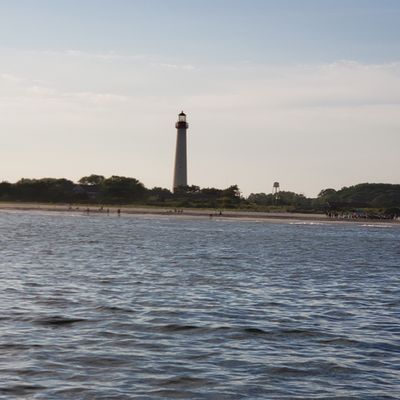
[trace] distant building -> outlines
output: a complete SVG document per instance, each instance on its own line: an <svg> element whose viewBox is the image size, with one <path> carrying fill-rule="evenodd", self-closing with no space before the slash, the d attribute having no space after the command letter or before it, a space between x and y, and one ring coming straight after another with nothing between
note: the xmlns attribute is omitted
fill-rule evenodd
<svg viewBox="0 0 400 400"><path fill-rule="evenodd" d="M175 192L177 188L183 186L187 186L187 138L186 140L188 125L186 121L186 114L182 111L178 116L178 120L175 125L177 132L176 150L175 157L174 177L173 182L173 191Z"/></svg>

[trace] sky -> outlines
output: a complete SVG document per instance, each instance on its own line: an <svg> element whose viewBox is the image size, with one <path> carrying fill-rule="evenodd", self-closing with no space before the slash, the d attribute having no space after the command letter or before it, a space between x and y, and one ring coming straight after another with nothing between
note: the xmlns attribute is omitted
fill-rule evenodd
<svg viewBox="0 0 400 400"><path fill-rule="evenodd" d="M181 110L186 111L188 123L188 184L222 188L237 184L244 195L272 191L273 182L279 181L282 189L315 197L324 188L339 188L365 182L400 183L400 0L88 0L0 0L0 180L14 182L22 178L63 177L76 181L83 176L91 174L131 176L138 179L149 188L157 186L172 188L176 131L174 125Z"/></svg>

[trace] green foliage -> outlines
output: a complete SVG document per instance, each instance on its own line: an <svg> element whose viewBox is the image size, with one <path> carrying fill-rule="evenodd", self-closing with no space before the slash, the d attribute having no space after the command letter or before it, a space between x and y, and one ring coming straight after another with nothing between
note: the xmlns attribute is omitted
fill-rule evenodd
<svg viewBox="0 0 400 400"><path fill-rule="evenodd" d="M200 187L195 185L190 185L192 186L180 186L174 189L174 193L178 195L188 195L201 192L200 191Z"/></svg>
<svg viewBox="0 0 400 400"><path fill-rule="evenodd" d="M0 183L0 200L34 202L50 202L54 203L65 202L93 202L97 203L101 202L116 203L130 203L144 200L148 191L141 182L134 178L130 178L113 176L107 179L98 175L91 175L80 179L80 184L75 184L71 181L66 179L45 178L39 179L26 179L24 178L13 184L5 182Z"/></svg>
<svg viewBox="0 0 400 400"><path fill-rule="evenodd" d="M331 198L335 196L337 190L330 188L322 190L321 190L319 194L318 193L318 198Z"/></svg>
<svg viewBox="0 0 400 400"><path fill-rule="evenodd" d="M147 197L147 202L151 204L162 204L171 199L173 195L172 194L170 190L163 188L159 187L155 187L150 190L148 190Z"/></svg>
<svg viewBox="0 0 400 400"><path fill-rule="evenodd" d="M345 187L337 191L331 188L322 190L316 199L307 198L303 195L288 191L282 191L277 194L253 193L246 199L242 197L240 190L237 185L232 185L224 189L212 188L201 188L195 185L180 187L173 193L167 189L159 187L148 189L137 179L123 176L113 176L106 178L101 175L92 174L81 178L77 184L67 179L44 178L40 179L22 179L14 184L6 182L0 182L0 200L7 201L70 203L74 202L116 204L127 204L136 203L171 207L222 208L239 208L248 210L269 211L319 212L333 210L344 211L364 208L377 209L389 216L400 216L400 185L384 184L371 184L365 183L349 187Z"/></svg>
<svg viewBox="0 0 400 400"><path fill-rule="evenodd" d="M82 177L78 182L81 184L86 185L100 185L105 182L105 177L101 175L91 174L92 175Z"/></svg>
<svg viewBox="0 0 400 400"><path fill-rule="evenodd" d="M11 200L13 199L14 185L8 182L4 181L0 183L0 199L7 200Z"/></svg>
<svg viewBox="0 0 400 400"><path fill-rule="evenodd" d="M275 203L275 199L274 195L270 194L262 193L251 193L247 199L250 203L261 206L269 206L274 204Z"/></svg>
<svg viewBox="0 0 400 400"><path fill-rule="evenodd" d="M251 193L247 200L252 204L259 206L289 206L298 208L303 209L309 209L312 204L312 200L307 198L303 195L288 191L282 191L276 194L255 193Z"/></svg>
<svg viewBox="0 0 400 400"><path fill-rule="evenodd" d="M16 183L13 187L11 198L16 198L23 201L34 201L51 202L68 201L72 198L72 190L74 186L73 182L66 179L45 178L39 179L27 179L23 178Z"/></svg>
<svg viewBox="0 0 400 400"><path fill-rule="evenodd" d="M344 187L338 191L331 189L326 189L320 192L318 199L322 205L324 203L329 207L335 209L339 209L367 207L377 208L400 207L400 185L388 184L363 183L349 187Z"/></svg>
<svg viewBox="0 0 400 400"><path fill-rule="evenodd" d="M146 194L146 190L143 184L136 179L132 178L117 176L112 176L104 180L100 187L100 197L104 202L115 203L130 203L139 201L144 199Z"/></svg>

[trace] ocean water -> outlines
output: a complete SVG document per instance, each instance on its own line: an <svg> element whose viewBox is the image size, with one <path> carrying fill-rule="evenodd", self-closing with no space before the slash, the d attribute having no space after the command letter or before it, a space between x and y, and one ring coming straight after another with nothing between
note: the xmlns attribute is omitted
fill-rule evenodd
<svg viewBox="0 0 400 400"><path fill-rule="evenodd" d="M400 399L400 225L389 225L258 222L200 218L98 215L87 216L71 213L0 212L0 399L352 399Z"/></svg>

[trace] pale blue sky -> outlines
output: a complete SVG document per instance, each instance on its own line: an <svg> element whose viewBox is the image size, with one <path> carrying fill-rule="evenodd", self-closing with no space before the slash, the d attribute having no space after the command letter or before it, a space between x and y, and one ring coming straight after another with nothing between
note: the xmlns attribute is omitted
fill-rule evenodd
<svg viewBox="0 0 400 400"><path fill-rule="evenodd" d="M279 180L283 188L315 196L321 188L349 185L361 182L400 182L398 159L400 143L400 2L382 0L336 1L198 0L146 0L141 1L103 0L15 0L0 2L0 134L2 139L0 180L14 181L22 177L65 176L74 180L89 173L132 175L148 186L171 186L175 136L174 125L177 113L184 107L189 119L189 184L223 187L237 183L245 194L271 190L273 180Z"/></svg>
<svg viewBox="0 0 400 400"><path fill-rule="evenodd" d="M138 54L147 54L208 64L251 61L256 63L317 62L328 62L340 59L356 59L362 62L377 62L397 60L399 55L400 7L398 0L291 0L270 1L266 0L218 0L210 1L188 0L85 0L81 1L67 0L15 0L0 2L2 47L7 48L45 50L57 50L74 49L85 51L105 52L109 51Z"/></svg>

